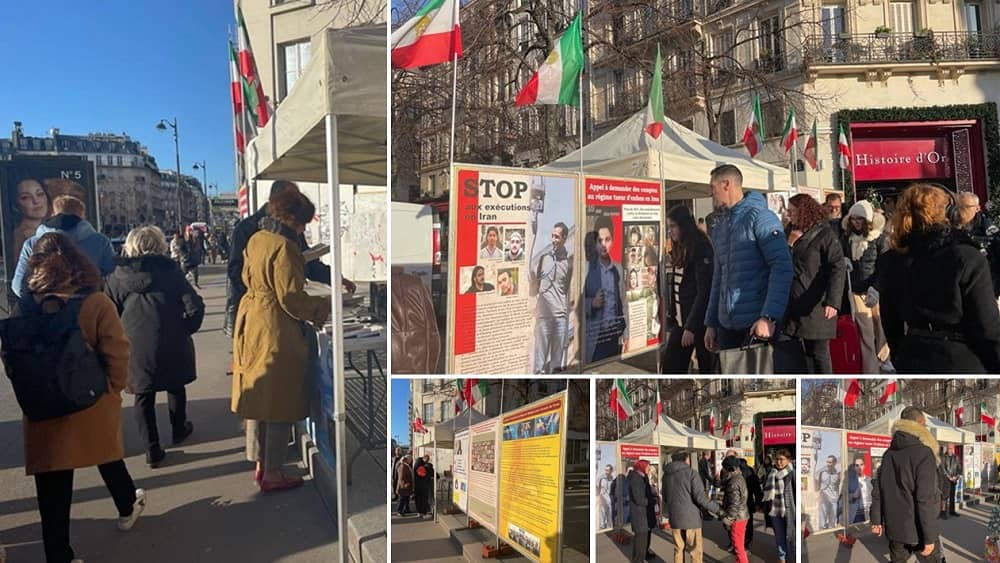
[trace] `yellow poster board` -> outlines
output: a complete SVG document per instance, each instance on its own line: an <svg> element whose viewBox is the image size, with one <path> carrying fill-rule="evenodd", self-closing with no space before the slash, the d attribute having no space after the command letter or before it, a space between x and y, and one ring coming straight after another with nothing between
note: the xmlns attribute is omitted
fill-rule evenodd
<svg viewBox="0 0 1000 563"><path fill-rule="evenodd" d="M566 391L502 415L502 436L500 462L500 507L498 535L527 558L540 563L559 561L562 529L562 498L565 464Z"/></svg>

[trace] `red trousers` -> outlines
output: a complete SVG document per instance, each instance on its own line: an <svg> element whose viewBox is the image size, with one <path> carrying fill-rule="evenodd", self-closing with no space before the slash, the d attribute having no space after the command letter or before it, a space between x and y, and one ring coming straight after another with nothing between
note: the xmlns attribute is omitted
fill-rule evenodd
<svg viewBox="0 0 1000 563"><path fill-rule="evenodd" d="M730 539L736 551L736 563L748 563L748 555L744 546L746 530L749 520L742 520L734 522L729 531Z"/></svg>

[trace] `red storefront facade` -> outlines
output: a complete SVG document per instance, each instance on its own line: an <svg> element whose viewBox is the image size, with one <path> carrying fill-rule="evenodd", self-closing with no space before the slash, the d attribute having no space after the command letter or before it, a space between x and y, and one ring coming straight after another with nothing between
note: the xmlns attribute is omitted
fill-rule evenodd
<svg viewBox="0 0 1000 563"><path fill-rule="evenodd" d="M852 153L852 175L858 198L866 198L873 190L884 199L891 199L909 184L919 181L939 183L955 191L970 191L976 193L984 205L988 198L986 154L982 119L957 119L936 121L850 122Z"/></svg>

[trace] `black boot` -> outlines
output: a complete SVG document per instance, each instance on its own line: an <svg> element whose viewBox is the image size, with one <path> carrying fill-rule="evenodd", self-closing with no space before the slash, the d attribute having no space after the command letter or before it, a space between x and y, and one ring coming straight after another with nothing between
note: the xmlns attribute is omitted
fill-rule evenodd
<svg viewBox="0 0 1000 563"><path fill-rule="evenodd" d="M186 421L184 425L183 430L179 433L175 433L173 436L173 445L178 445L185 441L193 432L193 425L190 421Z"/></svg>
<svg viewBox="0 0 1000 563"><path fill-rule="evenodd" d="M946 511L942 510L939 514L939 519L943 520L947 520L948 518L948 514Z"/></svg>
<svg viewBox="0 0 1000 563"><path fill-rule="evenodd" d="M164 459L166 454L159 444L155 444L147 450L146 461L150 468L158 468Z"/></svg>

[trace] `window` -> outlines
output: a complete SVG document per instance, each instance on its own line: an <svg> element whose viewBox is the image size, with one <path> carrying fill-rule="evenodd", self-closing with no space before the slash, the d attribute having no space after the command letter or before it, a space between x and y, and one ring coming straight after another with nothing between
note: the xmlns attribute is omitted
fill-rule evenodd
<svg viewBox="0 0 1000 563"><path fill-rule="evenodd" d="M765 138L779 137L783 131L785 118L782 105L780 101L769 101L761 104L764 132Z"/></svg>
<svg viewBox="0 0 1000 563"><path fill-rule="evenodd" d="M422 379L423 387L423 392L431 392L433 389L434 380L432 379L424 379L423 381Z"/></svg>
<svg viewBox="0 0 1000 563"><path fill-rule="evenodd" d="M423 412L422 421L426 423L434 420L433 416L434 414L434 403L424 403L423 406Z"/></svg>
<svg viewBox="0 0 1000 563"><path fill-rule="evenodd" d="M282 56L281 65L281 71L284 77L281 91L279 92L279 96L282 100L293 87L295 83L310 60L310 44L309 40L298 42L281 46L281 52Z"/></svg>
<svg viewBox="0 0 1000 563"><path fill-rule="evenodd" d="M120 155L116 157L116 162L119 167L123 166L123 159Z"/></svg>
<svg viewBox="0 0 1000 563"><path fill-rule="evenodd" d="M839 35L844 32L844 6L822 6L821 24L823 32L825 46L830 45L837 40Z"/></svg>
<svg viewBox="0 0 1000 563"><path fill-rule="evenodd" d="M890 19L889 26L893 33L902 33L911 34L914 30L914 15L913 4L910 2L890 2Z"/></svg>
<svg viewBox="0 0 1000 563"><path fill-rule="evenodd" d="M719 142L723 145L732 145L736 144L736 131L735 114L734 110L729 110L721 113L719 120Z"/></svg>
<svg viewBox="0 0 1000 563"><path fill-rule="evenodd" d="M982 9L980 4L966 3L965 7L966 21L966 25L967 31L975 33L982 33Z"/></svg>
<svg viewBox="0 0 1000 563"><path fill-rule="evenodd" d="M760 21L758 26L759 34L759 44L758 63L763 71L778 71L783 69L783 33L780 15L775 15Z"/></svg>
<svg viewBox="0 0 1000 563"><path fill-rule="evenodd" d="M450 401L443 401L440 403L439 420L441 422L451 419L449 407L450 405Z"/></svg>

